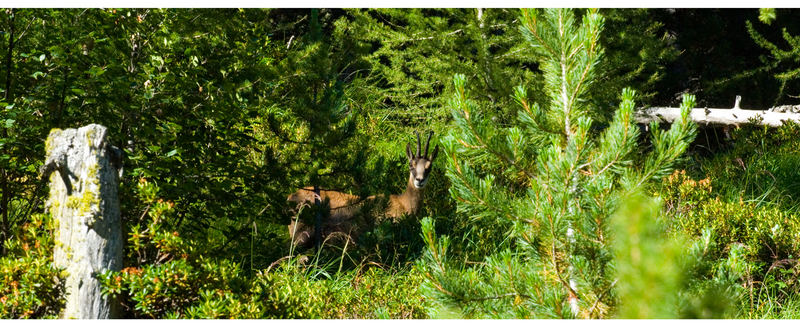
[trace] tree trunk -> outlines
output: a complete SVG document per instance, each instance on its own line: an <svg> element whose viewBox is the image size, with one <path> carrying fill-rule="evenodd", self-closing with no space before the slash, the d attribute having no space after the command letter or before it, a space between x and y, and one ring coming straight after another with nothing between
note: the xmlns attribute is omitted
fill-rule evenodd
<svg viewBox="0 0 800 327"><path fill-rule="evenodd" d="M736 125L748 123L753 119L758 125L766 125L775 127L783 125L784 121L793 120L800 123L800 113L795 112L794 108L799 106L781 106L763 110L747 110L736 108L727 109L695 108L690 111L690 119L699 124L714 125ZM680 117L680 108L658 107L641 109L635 114L635 118L638 123L649 123L654 121L671 123Z"/></svg>
<svg viewBox="0 0 800 327"><path fill-rule="evenodd" d="M56 266L64 269L68 275L66 282L66 305L61 318L98 319L119 317L119 305L102 294L97 275L108 270L119 271L122 266L122 241L118 189L121 156L119 150L107 144L107 129L100 125L93 124L77 129L52 129L46 143L46 157L43 174L50 175L50 191L47 208L57 222L54 262Z"/></svg>

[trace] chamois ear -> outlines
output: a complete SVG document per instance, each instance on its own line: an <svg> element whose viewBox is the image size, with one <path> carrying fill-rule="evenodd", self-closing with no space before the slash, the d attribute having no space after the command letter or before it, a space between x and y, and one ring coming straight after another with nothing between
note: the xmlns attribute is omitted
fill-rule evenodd
<svg viewBox="0 0 800 327"><path fill-rule="evenodd" d="M409 143L407 143L406 150L406 154L409 161L411 161L413 158L413 156L411 148L411 144Z"/></svg>
<svg viewBox="0 0 800 327"><path fill-rule="evenodd" d="M431 162L433 162L436 157L438 153L438 144L437 144L434 149L429 160Z"/></svg>

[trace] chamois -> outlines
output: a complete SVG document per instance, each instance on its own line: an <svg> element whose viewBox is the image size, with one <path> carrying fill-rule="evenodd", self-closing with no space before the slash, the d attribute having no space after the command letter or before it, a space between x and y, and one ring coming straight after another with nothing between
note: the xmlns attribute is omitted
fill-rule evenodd
<svg viewBox="0 0 800 327"><path fill-rule="evenodd" d="M369 217L369 212L362 212L366 204L371 206L385 200L384 195L374 195L363 198L359 196L331 190L319 190L319 199L321 204L329 208L321 223L322 227L320 234L323 240L329 235L340 233L347 236L349 241L353 241L373 223L375 217ZM431 130L427 137L424 154L419 153L421 149L419 133L415 132L417 141L416 153L412 153L411 144L407 142L406 151L410 172L405 192L389 196L385 209L377 212L378 216L396 218L406 215L416 214L421 205L422 191L428 180L432 168L432 164L438 153L438 144L428 157L429 142L433 133ZM304 187L288 196L287 201L294 204L295 211L288 229L295 246L306 247L315 239L314 222L305 223L299 219L299 210L305 206L312 206L315 202L316 195L313 187Z"/></svg>

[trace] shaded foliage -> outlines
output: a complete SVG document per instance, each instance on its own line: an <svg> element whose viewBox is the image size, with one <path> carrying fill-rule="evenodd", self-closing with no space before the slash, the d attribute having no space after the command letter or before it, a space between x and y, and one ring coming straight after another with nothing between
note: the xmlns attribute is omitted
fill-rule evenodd
<svg viewBox="0 0 800 327"><path fill-rule="evenodd" d="M587 38L601 49L572 63L587 68L595 78L560 73L548 60L555 35L537 40L530 18L508 9L2 9L0 17L0 316L11 318L55 317L63 304L60 272L52 266L52 229L43 204L47 186L39 172L48 130L98 123L109 127L112 143L126 151L120 195L126 240L124 272L104 274L105 290L125 303L127 317L176 318L421 318L436 314L434 307L471 316L572 317L568 297L575 292L583 316L615 315L646 316L656 311L624 309L625 299L638 295L635 284L614 284L615 262L630 263L628 274L659 275L611 251L609 219L620 203L620 191L671 174L669 163L682 151L687 129L653 129L648 141L636 142L639 131L629 120L635 100L644 105L675 105L687 91L698 95L698 105L728 107L736 94L744 95L744 107L763 107L795 99L797 10L603 9L604 32ZM652 296L678 290L682 302L680 317L718 317L726 305L714 307L711 294L734 294L742 317L793 317L797 310L795 250L791 240L796 202L796 127L789 125L778 130L749 128L733 131L730 145L683 163L691 176L711 182L665 181L666 216L643 209L641 235L654 236L663 219L674 237L685 237L692 246L688 256L702 258L673 271L691 271L678 287L668 283ZM401 193L408 174L403 148L414 130L432 130L447 150L433 170L419 214L377 224L356 248L328 246L289 259L286 196L300 187L315 185L362 196ZM562 79L577 91L566 103L552 100ZM432 279L446 290L460 290L459 297L437 295ZM564 9L578 22L596 13ZM565 287L558 277L577 276L577 287ZM561 190L547 201L543 187ZM574 245L566 235L569 228L577 233ZM496 294L511 283L515 292ZM452 310L463 299L479 299ZM569 29L577 35L595 29ZM539 294L532 285L548 285Z"/></svg>

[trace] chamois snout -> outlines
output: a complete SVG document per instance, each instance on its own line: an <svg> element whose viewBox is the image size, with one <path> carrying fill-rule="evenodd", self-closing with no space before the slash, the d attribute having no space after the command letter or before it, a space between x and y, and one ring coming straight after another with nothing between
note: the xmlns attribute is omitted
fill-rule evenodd
<svg viewBox="0 0 800 327"><path fill-rule="evenodd" d="M414 184L415 187L419 189L423 188L427 182L427 179L421 179L423 180L417 179L415 179Z"/></svg>
<svg viewBox="0 0 800 327"><path fill-rule="evenodd" d="M413 183L414 187L419 189L423 188L426 184L428 180L430 169L425 169L425 166L430 166L430 164L424 165L426 164L417 163L411 167L411 176Z"/></svg>

